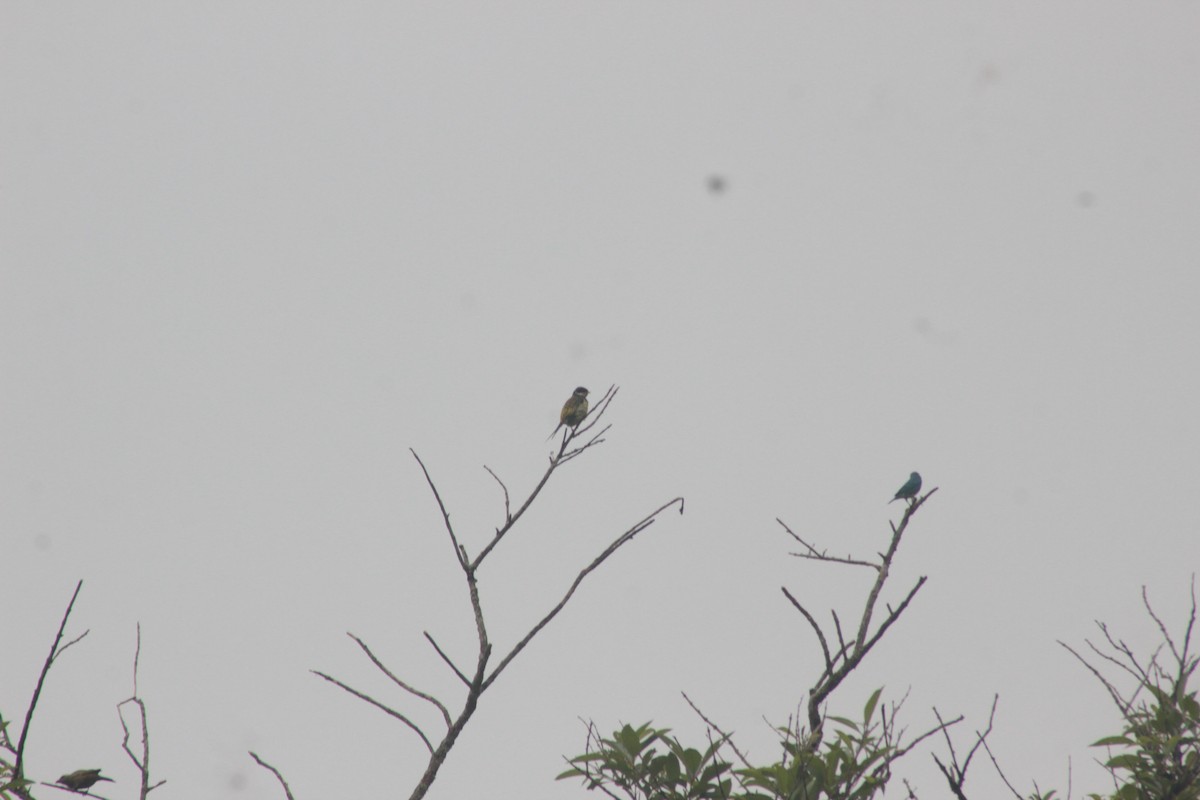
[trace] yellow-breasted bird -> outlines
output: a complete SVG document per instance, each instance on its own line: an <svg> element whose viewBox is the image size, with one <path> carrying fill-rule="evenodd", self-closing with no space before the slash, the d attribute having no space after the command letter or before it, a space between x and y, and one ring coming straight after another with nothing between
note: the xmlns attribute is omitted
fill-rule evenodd
<svg viewBox="0 0 1200 800"><path fill-rule="evenodd" d="M81 769L62 775L56 782L73 791L78 792L88 789L98 782L103 781L114 782L113 780L101 775L101 769Z"/></svg>
<svg viewBox="0 0 1200 800"><path fill-rule="evenodd" d="M582 422L589 410L589 404L587 399L588 391L585 387L577 387L569 399L564 404L560 413L560 423L547 439L553 438L563 426L567 426L573 428Z"/></svg>

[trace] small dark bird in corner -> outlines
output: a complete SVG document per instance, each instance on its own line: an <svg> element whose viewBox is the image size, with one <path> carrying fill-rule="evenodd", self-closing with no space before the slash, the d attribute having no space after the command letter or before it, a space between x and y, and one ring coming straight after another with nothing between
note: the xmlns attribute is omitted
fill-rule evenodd
<svg viewBox="0 0 1200 800"><path fill-rule="evenodd" d="M896 493L890 503L900 499L911 500L919 493L922 483L921 475L914 471L900 489Z"/></svg>
<svg viewBox="0 0 1200 800"><path fill-rule="evenodd" d="M114 782L113 780L101 775L101 769L81 769L62 775L56 782L76 793L89 789L98 782L103 781Z"/></svg>
<svg viewBox="0 0 1200 800"><path fill-rule="evenodd" d="M589 408L589 404L587 399L588 391L585 387L577 387L569 399L564 404L560 413L560 423L546 440L553 438L563 426L573 428L580 424L586 416Z"/></svg>

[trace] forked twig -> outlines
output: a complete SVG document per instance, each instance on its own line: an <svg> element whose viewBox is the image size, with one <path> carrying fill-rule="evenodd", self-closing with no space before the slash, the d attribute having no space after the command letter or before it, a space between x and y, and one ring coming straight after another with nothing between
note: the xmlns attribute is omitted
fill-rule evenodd
<svg viewBox="0 0 1200 800"><path fill-rule="evenodd" d="M122 748L140 772L140 787L139 796L140 800L146 800L150 791L166 783L166 780L161 780L150 786L150 751L147 710L145 703L138 692L138 673L141 645L140 622L136 628L136 640L133 670L133 695L116 706L123 731ZM133 751L130 746L131 733L121 709L126 705L132 703L138 707L141 732L142 752L140 759Z"/></svg>
<svg viewBox="0 0 1200 800"><path fill-rule="evenodd" d="M446 706L434 697L411 686L402 680L389 670L362 639L349 631L347 635L356 642L376 667L401 688L410 693L434 705L441 713L448 728L453 722Z"/></svg>

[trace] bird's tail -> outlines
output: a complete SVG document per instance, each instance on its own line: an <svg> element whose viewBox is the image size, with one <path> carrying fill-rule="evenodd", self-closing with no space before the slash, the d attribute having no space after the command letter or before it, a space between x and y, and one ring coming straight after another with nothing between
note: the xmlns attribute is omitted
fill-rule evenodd
<svg viewBox="0 0 1200 800"><path fill-rule="evenodd" d="M548 441L554 437L563 426L561 422L558 427L556 427L552 433L547 437L546 441Z"/></svg>

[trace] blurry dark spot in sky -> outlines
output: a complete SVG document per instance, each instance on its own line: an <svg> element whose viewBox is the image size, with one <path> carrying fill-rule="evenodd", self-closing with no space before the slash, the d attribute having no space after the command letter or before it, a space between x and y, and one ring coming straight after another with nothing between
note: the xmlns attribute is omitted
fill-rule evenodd
<svg viewBox="0 0 1200 800"><path fill-rule="evenodd" d="M986 63L980 67L975 76L975 84L977 89L983 90L992 86L999 82L1000 78L1000 72L994 63Z"/></svg>
<svg viewBox="0 0 1200 800"><path fill-rule="evenodd" d="M711 194L720 195L724 193L728 187L727 180L724 176L715 174L709 176L706 181L706 187Z"/></svg>
<svg viewBox="0 0 1200 800"><path fill-rule="evenodd" d="M46 551L50 549L52 545L52 540L50 536L43 533L44 534L39 534L34 537L34 548L41 551Z"/></svg>
<svg viewBox="0 0 1200 800"><path fill-rule="evenodd" d="M581 360L587 357L589 353L589 350L586 344L578 340L573 342L569 346L569 355L572 360Z"/></svg>
<svg viewBox="0 0 1200 800"><path fill-rule="evenodd" d="M1079 208L1088 209L1094 207L1096 203L1096 197L1095 193L1089 190L1081 190L1076 196L1075 203Z"/></svg>
<svg viewBox="0 0 1200 800"><path fill-rule="evenodd" d="M915 333L932 343L940 345L951 345L957 342L958 336L957 332L936 328L928 317L921 316L913 319L912 324Z"/></svg>
<svg viewBox="0 0 1200 800"><path fill-rule="evenodd" d="M230 775L227 782L228 788L234 791L241 791L246 787L247 781L245 773L240 771Z"/></svg>

